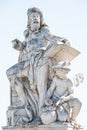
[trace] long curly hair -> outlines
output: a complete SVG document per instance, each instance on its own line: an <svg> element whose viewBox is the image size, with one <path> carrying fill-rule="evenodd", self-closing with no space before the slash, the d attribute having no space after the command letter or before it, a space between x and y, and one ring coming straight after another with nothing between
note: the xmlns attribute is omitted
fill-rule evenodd
<svg viewBox="0 0 87 130"><path fill-rule="evenodd" d="M28 17L27 28L30 28L31 21L30 20L30 15L33 13L37 12L40 16L40 26L47 26L44 21L43 15L39 8L34 7L29 9L28 8L27 15Z"/></svg>

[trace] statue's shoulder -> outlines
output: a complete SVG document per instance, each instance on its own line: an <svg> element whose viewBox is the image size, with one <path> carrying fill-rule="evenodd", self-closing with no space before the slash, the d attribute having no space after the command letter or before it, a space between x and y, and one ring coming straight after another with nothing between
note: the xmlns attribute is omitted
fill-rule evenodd
<svg viewBox="0 0 87 130"><path fill-rule="evenodd" d="M43 26L42 25L41 30L42 33L46 33L50 32L50 30L49 26L45 25L47 26Z"/></svg>
<svg viewBox="0 0 87 130"><path fill-rule="evenodd" d="M23 35L24 33L25 39L29 34L29 29L25 29L27 30L24 30Z"/></svg>
<svg viewBox="0 0 87 130"><path fill-rule="evenodd" d="M67 81L69 86L73 86L73 84L72 80L68 78Z"/></svg>

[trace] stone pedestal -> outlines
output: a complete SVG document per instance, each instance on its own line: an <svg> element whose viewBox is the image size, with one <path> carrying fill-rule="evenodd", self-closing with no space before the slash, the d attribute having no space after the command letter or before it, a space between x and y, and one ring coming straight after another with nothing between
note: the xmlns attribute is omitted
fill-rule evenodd
<svg viewBox="0 0 87 130"><path fill-rule="evenodd" d="M51 124L49 125L40 125L36 127L31 128L27 127L16 127L18 126L13 127L9 126L11 127L4 127L1 129L6 130L74 130L72 126L70 126L67 124ZM79 128L79 130L80 130L80 129Z"/></svg>

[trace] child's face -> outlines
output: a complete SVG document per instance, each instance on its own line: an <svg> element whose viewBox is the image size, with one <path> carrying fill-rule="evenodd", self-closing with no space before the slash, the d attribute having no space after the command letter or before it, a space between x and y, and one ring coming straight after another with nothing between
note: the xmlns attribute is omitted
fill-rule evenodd
<svg viewBox="0 0 87 130"><path fill-rule="evenodd" d="M66 75L68 73L67 70L63 69L64 68L60 68L55 70L56 74L56 75L63 74L61 75Z"/></svg>

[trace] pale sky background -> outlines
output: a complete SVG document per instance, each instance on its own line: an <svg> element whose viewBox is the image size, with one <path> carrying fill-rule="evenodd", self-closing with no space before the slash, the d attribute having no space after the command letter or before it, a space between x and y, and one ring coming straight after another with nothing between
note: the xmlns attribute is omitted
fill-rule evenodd
<svg viewBox="0 0 87 130"><path fill-rule="evenodd" d="M17 63L18 53L17 51L12 48L12 44L11 41L16 38L17 38L22 41L24 40L23 32L26 28L27 22L27 9L33 7L37 7L41 9L44 15L45 22L49 25L52 31L56 35L67 38L71 41L72 48L73 47L77 49L81 52L79 56L72 62L70 75L71 79L75 74L79 72L83 73L85 78L83 83L77 88L75 89L76 91L75 93L78 98L82 101L82 108L80 113L77 119L85 128L86 130L87 124L87 100L86 102L87 96L87 46L87 1L85 0L13 0L15 1L9 0L0 0L0 126L6 126L6 110L10 103L10 87L9 82L6 76L6 70L16 63Z"/></svg>

